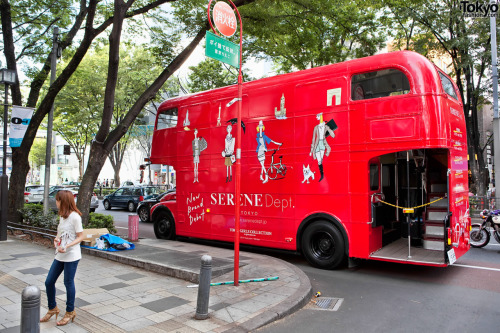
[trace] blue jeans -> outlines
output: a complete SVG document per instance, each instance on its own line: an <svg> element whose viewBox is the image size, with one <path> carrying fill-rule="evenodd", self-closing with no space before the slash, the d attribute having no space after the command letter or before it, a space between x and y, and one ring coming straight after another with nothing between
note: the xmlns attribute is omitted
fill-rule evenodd
<svg viewBox="0 0 500 333"><path fill-rule="evenodd" d="M67 297L66 306L66 311L69 312L74 311L74 307L76 291L74 281L74 279L79 261L79 260L71 262L63 262L56 260L54 260L47 276L45 283L49 309L52 309L56 307L56 292L55 283L60 275L64 270L64 284L66 288Z"/></svg>

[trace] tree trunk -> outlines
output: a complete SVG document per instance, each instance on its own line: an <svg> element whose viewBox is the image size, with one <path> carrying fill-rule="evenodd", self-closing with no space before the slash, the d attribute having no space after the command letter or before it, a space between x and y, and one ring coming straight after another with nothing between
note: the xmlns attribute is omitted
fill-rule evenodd
<svg viewBox="0 0 500 333"><path fill-rule="evenodd" d="M78 195L79 199L77 205L84 217L83 222L85 227L88 223L88 219L90 207L91 197L94 189L94 185L105 162L108 154L104 149L103 145L96 142L92 142L87 167L83 176L81 186L80 186Z"/></svg>

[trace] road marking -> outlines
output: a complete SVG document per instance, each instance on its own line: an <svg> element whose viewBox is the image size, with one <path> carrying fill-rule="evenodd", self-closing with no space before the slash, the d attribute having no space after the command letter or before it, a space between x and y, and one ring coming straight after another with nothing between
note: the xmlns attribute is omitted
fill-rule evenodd
<svg viewBox="0 0 500 333"><path fill-rule="evenodd" d="M126 229L128 229L128 227L125 227L115 226L115 228Z"/></svg>
<svg viewBox="0 0 500 333"><path fill-rule="evenodd" d="M456 266L470 268L479 269L495 271L499 271L500 273L500 269L496 268L485 267L477 266L468 265L458 264L454 264L451 266Z"/></svg>

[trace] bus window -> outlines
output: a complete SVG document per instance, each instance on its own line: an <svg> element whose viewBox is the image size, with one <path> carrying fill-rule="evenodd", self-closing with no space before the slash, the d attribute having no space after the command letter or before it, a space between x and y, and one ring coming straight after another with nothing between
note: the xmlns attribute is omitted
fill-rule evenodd
<svg viewBox="0 0 500 333"><path fill-rule="evenodd" d="M351 100L357 100L370 99L390 96L401 95L409 93L410 87L408 79L404 73L396 69L387 69L383 70L353 75L351 83Z"/></svg>
<svg viewBox="0 0 500 333"><path fill-rule="evenodd" d="M379 188L379 165L377 164L370 164L370 190L373 191L377 191Z"/></svg>
<svg viewBox="0 0 500 333"><path fill-rule="evenodd" d="M443 89L448 95L456 100L458 100L456 93L456 92L452 83L447 77L440 72L438 71L441 81Z"/></svg>
<svg viewBox="0 0 500 333"><path fill-rule="evenodd" d="M157 121L156 130L159 130L169 128L176 127L177 123L178 113L177 109L169 109L162 111L158 116Z"/></svg>

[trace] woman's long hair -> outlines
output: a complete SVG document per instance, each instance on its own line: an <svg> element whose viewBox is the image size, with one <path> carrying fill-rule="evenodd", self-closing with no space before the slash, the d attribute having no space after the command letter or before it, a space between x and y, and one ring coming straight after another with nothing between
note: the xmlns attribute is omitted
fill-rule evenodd
<svg viewBox="0 0 500 333"><path fill-rule="evenodd" d="M60 201L59 211L59 215L64 218L68 218L69 215L74 211L80 215L81 216L82 214L78 209L75 202L73 193L71 191L65 190L61 190L56 193L56 197L55 197L57 201Z"/></svg>

